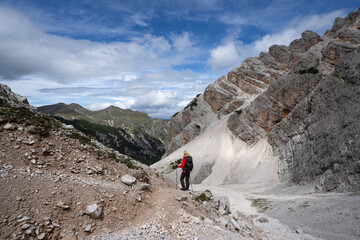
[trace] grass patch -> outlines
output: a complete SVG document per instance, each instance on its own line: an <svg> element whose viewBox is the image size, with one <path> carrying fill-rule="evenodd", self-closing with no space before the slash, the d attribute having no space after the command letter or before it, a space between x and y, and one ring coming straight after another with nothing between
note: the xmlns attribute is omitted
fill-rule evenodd
<svg viewBox="0 0 360 240"><path fill-rule="evenodd" d="M260 212L264 212L269 209L269 205L271 202L266 199L262 198L251 198L253 199L249 199L252 203L251 205L257 208Z"/></svg>
<svg viewBox="0 0 360 240"><path fill-rule="evenodd" d="M116 159L116 154L113 152L108 152L107 154L109 158Z"/></svg>
<svg viewBox="0 0 360 240"><path fill-rule="evenodd" d="M139 169L139 167L134 164L130 159L120 158L116 158L115 160L116 162L125 164L129 169Z"/></svg>
<svg viewBox="0 0 360 240"><path fill-rule="evenodd" d="M52 117L38 113L24 106L12 106L7 99L1 99L0 104L0 115L4 116L6 121L20 123L24 123L27 125L33 125L39 127L38 132L41 136L48 136L51 130L58 130L61 126L61 124L53 119Z"/></svg>
<svg viewBox="0 0 360 240"><path fill-rule="evenodd" d="M207 197L205 193L201 193L200 195L195 196L194 200L200 202L208 201L211 200L211 197Z"/></svg>
<svg viewBox="0 0 360 240"><path fill-rule="evenodd" d="M308 203L307 201L305 202L298 207L302 208L305 208L310 207L309 201Z"/></svg>

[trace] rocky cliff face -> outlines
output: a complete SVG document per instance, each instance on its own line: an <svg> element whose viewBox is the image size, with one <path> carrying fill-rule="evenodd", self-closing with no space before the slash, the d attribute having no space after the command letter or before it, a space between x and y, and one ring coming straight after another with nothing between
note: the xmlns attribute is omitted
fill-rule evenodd
<svg viewBox="0 0 360 240"><path fill-rule="evenodd" d="M295 40L288 46L271 46L268 53L261 53L259 57L247 59L238 67L208 86L203 95L203 101L199 103L193 113L184 118L187 110L181 111L181 117L174 116L171 120L166 148L167 154L180 147L206 130L206 127L200 132L189 133L189 126L201 121L204 126L212 126L203 116L212 114L218 117L228 116L227 126L235 136L249 146L253 146L263 139L268 139L278 157L278 172L281 180L297 183L315 183L318 190L360 190L359 160L360 130L358 105L360 97L359 92L359 82L360 10L354 13L350 13L347 18L337 18L332 29L326 32L322 37L311 31L304 32L301 39Z"/></svg>
<svg viewBox="0 0 360 240"><path fill-rule="evenodd" d="M304 183L315 182L317 190L337 190L341 191L348 190L360 190L360 143L359 139L360 135L360 73L359 69L360 63L360 47L356 50L346 55L335 64L335 71L323 81L295 107L288 117L275 126L269 133L269 142L276 147L279 154L279 175L283 180L298 183Z"/></svg>

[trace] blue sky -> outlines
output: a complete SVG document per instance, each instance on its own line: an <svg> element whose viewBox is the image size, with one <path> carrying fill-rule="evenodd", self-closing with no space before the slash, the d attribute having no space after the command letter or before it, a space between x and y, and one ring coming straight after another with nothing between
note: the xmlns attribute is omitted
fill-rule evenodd
<svg viewBox="0 0 360 240"><path fill-rule="evenodd" d="M0 82L9 85L13 91L27 97L31 105L38 106L61 102L68 103L76 102L92 110L97 110L112 105L148 113L152 117L168 118L181 109L208 85L249 57L255 57L262 51L267 51L272 44L282 44L287 45L293 40L300 37L303 31L310 30L322 34L331 27L336 17L345 17L349 12L358 10L358 1L350 0L309 0L298 1L280 0L268 1L258 0L218 1L214 0L182 1L160 0L156 1L146 0L117 1L113 0L94 1L90 0L63 0L59 1L43 0L0 0Z"/></svg>

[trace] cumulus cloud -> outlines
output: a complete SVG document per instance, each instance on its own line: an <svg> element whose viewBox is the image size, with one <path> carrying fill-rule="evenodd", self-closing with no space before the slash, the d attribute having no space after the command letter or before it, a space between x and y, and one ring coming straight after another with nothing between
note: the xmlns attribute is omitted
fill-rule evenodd
<svg viewBox="0 0 360 240"><path fill-rule="evenodd" d="M185 33L168 38L147 34L142 37L137 37L127 42L112 42L108 43L100 42L94 42L86 40L76 40L50 34L33 24L30 20L18 13L8 8L0 8L0 37L0 55L2 56L0 62L0 78L9 80L18 78L29 75L39 76L60 82L64 82L77 81L81 79L100 77L104 77L123 72L138 72L145 71L149 69L168 68L182 63L186 58L191 56L192 41L189 34ZM181 51L186 47L187 51Z"/></svg>
<svg viewBox="0 0 360 240"><path fill-rule="evenodd" d="M240 60L236 46L234 40L227 40L225 43L219 46L214 49L210 50L210 59L209 57L208 62L215 70L223 69L227 68L239 62Z"/></svg>
<svg viewBox="0 0 360 240"><path fill-rule="evenodd" d="M337 10L332 12L324 14L307 16L301 17L297 17L280 31L272 34L268 34L257 40L247 44L244 43L240 40L236 39L231 36L225 39L222 44L209 51L210 55L208 62L212 67L212 68L217 70L222 69L222 70L226 69L227 70L239 64L248 57L257 57L261 51L267 52L270 46L274 44L283 45L289 45L293 40L301 37L301 33L307 30L311 30L321 34L331 27L333 21L336 17L345 15L345 10ZM229 20L229 24L234 23ZM234 21L239 21L235 19Z"/></svg>

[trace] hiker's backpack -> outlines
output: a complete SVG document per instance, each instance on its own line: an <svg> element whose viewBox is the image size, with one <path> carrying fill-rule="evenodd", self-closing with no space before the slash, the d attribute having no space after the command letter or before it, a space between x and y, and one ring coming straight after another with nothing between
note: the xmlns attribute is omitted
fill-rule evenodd
<svg viewBox="0 0 360 240"><path fill-rule="evenodd" d="M185 164L183 169L186 171L192 171L193 167L193 163L192 158L191 156L187 156L186 159Z"/></svg>

